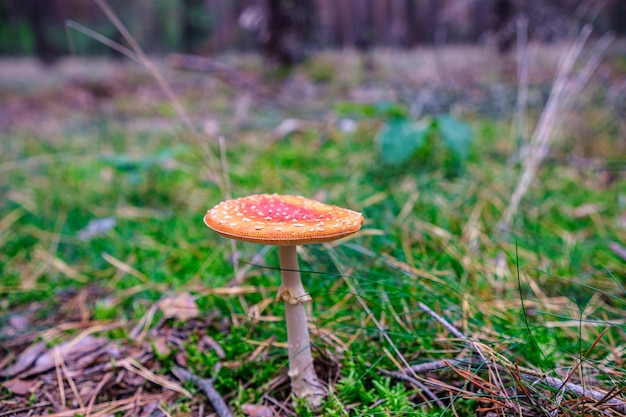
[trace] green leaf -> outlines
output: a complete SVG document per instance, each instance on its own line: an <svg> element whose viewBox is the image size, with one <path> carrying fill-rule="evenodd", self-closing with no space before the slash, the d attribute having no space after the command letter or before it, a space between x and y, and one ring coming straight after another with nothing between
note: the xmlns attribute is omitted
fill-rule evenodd
<svg viewBox="0 0 626 417"><path fill-rule="evenodd" d="M407 119L409 115L408 111L405 107L400 104L395 103L391 102L379 102L375 104L375 111L377 115L383 116L390 119Z"/></svg>
<svg viewBox="0 0 626 417"><path fill-rule="evenodd" d="M376 115L376 109L374 105L367 103L345 102L340 102L334 106L334 110L340 116L351 116L364 117L368 118Z"/></svg>
<svg viewBox="0 0 626 417"><path fill-rule="evenodd" d="M391 102L383 101L372 104L368 103L346 102L339 102L334 108L339 116L345 116L371 118L400 119L404 119L408 118L409 112L403 105Z"/></svg>
<svg viewBox="0 0 626 417"><path fill-rule="evenodd" d="M116 154L99 157L103 162L107 163L117 170L124 172L131 172L145 170L173 159L186 151L188 147L184 145L177 145L175 146L162 148L157 153L137 156L126 154Z"/></svg>
<svg viewBox="0 0 626 417"><path fill-rule="evenodd" d="M470 146L474 136L471 128L468 124L449 115L442 115L437 117L437 122L442 141L447 148L459 157L466 160L469 154Z"/></svg>
<svg viewBox="0 0 626 417"><path fill-rule="evenodd" d="M413 153L423 146L430 127L430 123L418 123L402 119L389 121L378 133L376 139L383 161L388 164L396 165L405 161L411 157Z"/></svg>
<svg viewBox="0 0 626 417"><path fill-rule="evenodd" d="M101 156L100 159L104 162L110 165L114 168L120 171L127 172L135 171L140 168L140 164L137 159L125 154L119 155L113 155Z"/></svg>

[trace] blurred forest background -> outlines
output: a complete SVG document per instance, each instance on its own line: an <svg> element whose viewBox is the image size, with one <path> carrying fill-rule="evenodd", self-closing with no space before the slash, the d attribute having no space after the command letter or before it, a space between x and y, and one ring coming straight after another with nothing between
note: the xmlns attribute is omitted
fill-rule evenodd
<svg viewBox="0 0 626 417"><path fill-rule="evenodd" d="M562 39L585 23L592 24L597 33L614 32L619 36L626 34L626 1L620 0L366 0L110 0L110 4L128 28L133 27L133 35L147 53L180 52L208 55L225 51L248 51L260 48L268 56L284 64L290 64L301 60L311 51L349 46L364 51L377 45L402 48L449 43L495 44L503 53L514 47L517 19L522 16L528 21L529 38L534 41L554 42ZM103 35L119 41L121 37L91 0L4 0L0 5L0 55L36 55L48 64L69 53L83 55L109 55L115 53L110 48L90 41L83 36L69 36L64 22L69 20L82 23Z"/></svg>
<svg viewBox="0 0 626 417"><path fill-rule="evenodd" d="M279 283L277 250L248 243L236 245L202 225L202 215L217 202L233 196L272 192L303 195L362 212L366 221L360 233L336 246L309 245L300 251L306 289L313 297L311 328L317 374L331 389L321 415L522 416L626 416L626 0L0 0L0 247L0 416L204 415L214 409L179 370L192 373L219 393L236 415L314 416L290 398L283 304L274 302Z"/></svg>

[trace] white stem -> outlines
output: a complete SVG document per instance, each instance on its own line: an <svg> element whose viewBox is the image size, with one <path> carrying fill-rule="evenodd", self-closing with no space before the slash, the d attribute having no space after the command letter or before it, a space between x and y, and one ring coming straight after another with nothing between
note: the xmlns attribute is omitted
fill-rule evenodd
<svg viewBox="0 0 626 417"><path fill-rule="evenodd" d="M305 399L311 408L315 408L320 406L325 394L325 390L318 380L314 370L304 302L312 300L310 296L304 290L300 277L296 246L279 246L279 252L282 282L278 297L285 301L285 311L288 337L289 375L291 379L292 392L296 397Z"/></svg>

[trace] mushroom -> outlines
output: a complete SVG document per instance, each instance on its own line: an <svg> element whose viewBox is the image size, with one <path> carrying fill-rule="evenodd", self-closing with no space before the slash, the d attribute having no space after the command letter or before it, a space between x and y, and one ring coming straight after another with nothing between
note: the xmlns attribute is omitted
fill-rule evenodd
<svg viewBox="0 0 626 417"><path fill-rule="evenodd" d="M277 296L277 301L284 300L287 327L289 366L288 374L291 379L292 393L298 398L302 398L313 408L320 406L326 392L315 373L312 357L304 303L312 300L310 295L305 292L300 277L296 245L327 242L353 234L361 228L363 217L357 212L298 196L271 194L260 194L222 202L208 211L204 218L204 223L219 234L232 239L278 246L282 280Z"/></svg>

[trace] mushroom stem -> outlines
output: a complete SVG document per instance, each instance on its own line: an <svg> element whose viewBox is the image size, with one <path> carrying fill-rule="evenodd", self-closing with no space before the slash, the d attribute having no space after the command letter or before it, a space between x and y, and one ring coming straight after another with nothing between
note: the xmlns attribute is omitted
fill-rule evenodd
<svg viewBox="0 0 626 417"><path fill-rule="evenodd" d="M315 373L311 351L305 306L303 303L312 299L304 290L300 277L296 246L279 246L279 253L282 279L282 283L277 298L284 300L288 340L289 370L288 374L291 380L292 391L295 396L303 399L313 408L319 407L325 395L325 391Z"/></svg>

